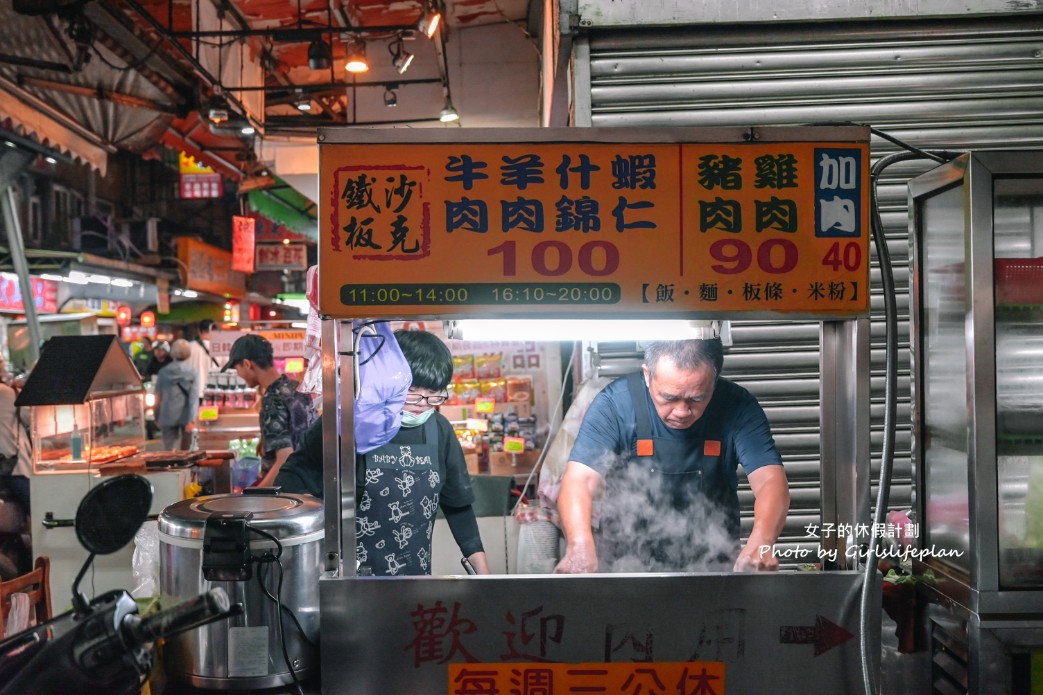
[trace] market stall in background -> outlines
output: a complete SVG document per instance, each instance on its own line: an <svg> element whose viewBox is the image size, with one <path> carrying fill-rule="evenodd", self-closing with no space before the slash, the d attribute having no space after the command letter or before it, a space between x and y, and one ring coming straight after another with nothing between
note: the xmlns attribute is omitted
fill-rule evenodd
<svg viewBox="0 0 1043 695"><path fill-rule="evenodd" d="M50 557L52 602L57 613L70 603L69 587L87 555L74 535L72 515L84 493L106 477L130 471L146 475L154 489L151 513L158 514L164 507L191 495L192 460L204 457L186 452L145 452L145 392L140 377L114 336L52 336L16 401L18 407L30 407L33 445L33 473L31 489L33 553ZM132 548L128 547L117 553L100 557L94 566L93 585L97 592L130 586Z"/></svg>

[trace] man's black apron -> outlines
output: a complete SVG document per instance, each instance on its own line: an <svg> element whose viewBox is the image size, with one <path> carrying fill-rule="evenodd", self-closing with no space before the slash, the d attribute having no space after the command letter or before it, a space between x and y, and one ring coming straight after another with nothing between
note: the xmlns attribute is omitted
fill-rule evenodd
<svg viewBox="0 0 1043 695"><path fill-rule="evenodd" d="M700 420L700 435L682 439L654 437L642 373L626 376L630 398L634 405L637 444L630 452L630 457L609 468L605 475L606 490L602 507L598 540L598 557L601 571L713 571L730 570L738 551L739 525L738 495L724 463L720 408L708 408Z"/></svg>
<svg viewBox="0 0 1043 695"><path fill-rule="evenodd" d="M438 468L438 432L436 420L432 417L422 427L422 443L406 445L389 443L364 455L357 474L356 557L362 567L370 567L374 576L423 575L431 573L431 542L440 491L443 485Z"/></svg>

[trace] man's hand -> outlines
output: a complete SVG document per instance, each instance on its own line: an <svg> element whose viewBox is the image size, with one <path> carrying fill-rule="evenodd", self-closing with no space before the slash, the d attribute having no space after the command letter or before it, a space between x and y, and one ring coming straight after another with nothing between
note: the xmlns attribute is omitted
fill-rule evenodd
<svg viewBox="0 0 1043 695"><path fill-rule="evenodd" d="M554 569L554 573L571 574L593 573L598 571L598 563L595 550L592 543L582 542L568 544L565 554Z"/></svg>
<svg viewBox="0 0 1043 695"><path fill-rule="evenodd" d="M747 543L734 564L733 571L740 572L777 571L779 566L778 560L775 556L773 546L753 546Z"/></svg>

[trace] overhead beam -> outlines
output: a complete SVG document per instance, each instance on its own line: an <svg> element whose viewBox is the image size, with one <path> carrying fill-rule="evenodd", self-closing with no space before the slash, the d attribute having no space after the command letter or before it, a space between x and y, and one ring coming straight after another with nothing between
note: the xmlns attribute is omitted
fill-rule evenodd
<svg viewBox="0 0 1043 695"><path fill-rule="evenodd" d="M325 27L306 27L282 29L242 29L185 31L167 32L168 36L177 39L200 39L204 38L231 39L247 38L257 36L267 38L276 43L302 43L320 39L328 35L353 34L385 34L419 30L417 24L404 25Z"/></svg>
<svg viewBox="0 0 1043 695"><path fill-rule="evenodd" d="M31 86L47 90L60 91L86 97L107 101L125 106L175 115L178 114L179 109L173 105L163 104L156 101L103 88L95 88L27 76L19 75L17 79L20 86Z"/></svg>

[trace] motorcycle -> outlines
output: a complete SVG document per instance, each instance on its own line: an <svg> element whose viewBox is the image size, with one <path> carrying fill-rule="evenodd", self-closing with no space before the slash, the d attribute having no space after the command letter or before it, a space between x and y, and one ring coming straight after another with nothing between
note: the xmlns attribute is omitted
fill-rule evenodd
<svg viewBox="0 0 1043 695"><path fill-rule="evenodd" d="M73 582L73 610L28 629L0 642L0 695L23 695L27 693L98 692L117 694L138 692L152 670L152 643L242 613L240 604L231 605L224 589L215 588L183 603L145 616L139 615L137 603L126 590L112 590L89 600L78 589L95 556L116 552L130 542L147 517L152 499L152 486L143 476L123 475L105 481L95 487L82 499L75 517L76 538L90 554Z"/></svg>

